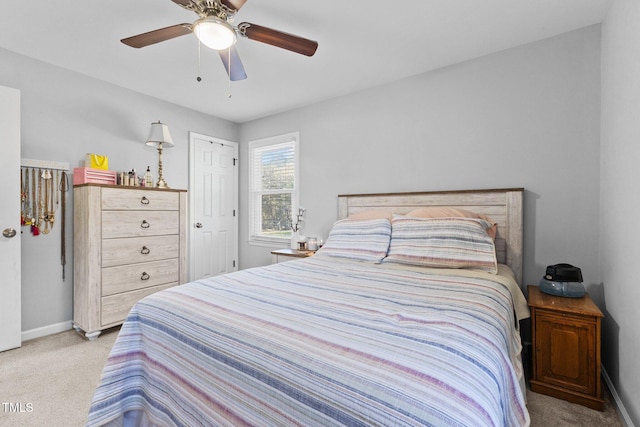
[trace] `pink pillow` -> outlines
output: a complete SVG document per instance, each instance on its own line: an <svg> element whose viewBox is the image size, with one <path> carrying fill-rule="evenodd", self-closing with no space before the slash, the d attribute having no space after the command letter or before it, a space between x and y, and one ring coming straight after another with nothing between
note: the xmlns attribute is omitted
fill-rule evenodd
<svg viewBox="0 0 640 427"><path fill-rule="evenodd" d="M497 232L497 224L485 215L476 213L462 209L442 206L435 206L431 207L418 208L410 212L405 216L420 218L444 218L448 217L469 218L482 219L493 225L486 229L487 234L495 241Z"/></svg>
<svg viewBox="0 0 640 427"><path fill-rule="evenodd" d="M391 221L393 216L390 211L376 210L366 210L368 211L363 211L352 214L347 218L350 220L362 220L383 219L387 219Z"/></svg>

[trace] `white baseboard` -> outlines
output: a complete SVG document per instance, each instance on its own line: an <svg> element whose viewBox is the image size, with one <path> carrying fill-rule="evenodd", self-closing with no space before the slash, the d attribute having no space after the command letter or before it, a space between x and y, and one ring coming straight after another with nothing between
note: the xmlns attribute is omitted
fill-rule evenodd
<svg viewBox="0 0 640 427"><path fill-rule="evenodd" d="M601 366L601 370L602 376L609 389L614 400L614 402L623 421L627 427L634 427L634 424L624 406L611 380L603 366Z"/></svg>
<svg viewBox="0 0 640 427"><path fill-rule="evenodd" d="M22 341L26 341L37 338L57 333L66 331L72 328L72 321L67 321L63 322L29 330L23 331L21 335Z"/></svg>

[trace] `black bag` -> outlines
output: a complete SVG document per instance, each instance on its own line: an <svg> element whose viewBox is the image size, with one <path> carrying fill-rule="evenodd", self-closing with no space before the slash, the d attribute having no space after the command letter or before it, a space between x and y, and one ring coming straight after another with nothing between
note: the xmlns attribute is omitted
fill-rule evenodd
<svg viewBox="0 0 640 427"><path fill-rule="evenodd" d="M582 282L583 280L581 272L581 269L572 265L564 263L559 264L547 266L546 271L544 278L549 281L566 282Z"/></svg>

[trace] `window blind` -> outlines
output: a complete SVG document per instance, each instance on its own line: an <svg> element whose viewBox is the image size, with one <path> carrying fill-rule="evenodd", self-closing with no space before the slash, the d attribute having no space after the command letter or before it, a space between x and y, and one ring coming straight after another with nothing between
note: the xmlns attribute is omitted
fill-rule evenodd
<svg viewBox="0 0 640 427"><path fill-rule="evenodd" d="M291 234L288 217L297 202L297 138L290 136L279 137L266 140L256 141L250 144L251 226L251 238L265 239L276 238L289 238Z"/></svg>

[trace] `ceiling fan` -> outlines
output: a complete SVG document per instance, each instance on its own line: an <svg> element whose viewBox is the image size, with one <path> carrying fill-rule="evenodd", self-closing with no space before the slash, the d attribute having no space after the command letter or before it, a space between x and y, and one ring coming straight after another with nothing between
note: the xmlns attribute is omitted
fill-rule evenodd
<svg viewBox="0 0 640 427"><path fill-rule="evenodd" d="M268 44L308 56L313 56L318 46L318 42L262 26L245 22L241 23L236 27L232 26L236 13L245 4L247 0L170 0L186 9L195 12L200 18L191 24L183 23L163 28L122 39L121 42L131 47L140 48L192 33L196 36L201 43L210 48L218 51L231 81L246 79L246 74L235 45L238 35L260 42Z"/></svg>

